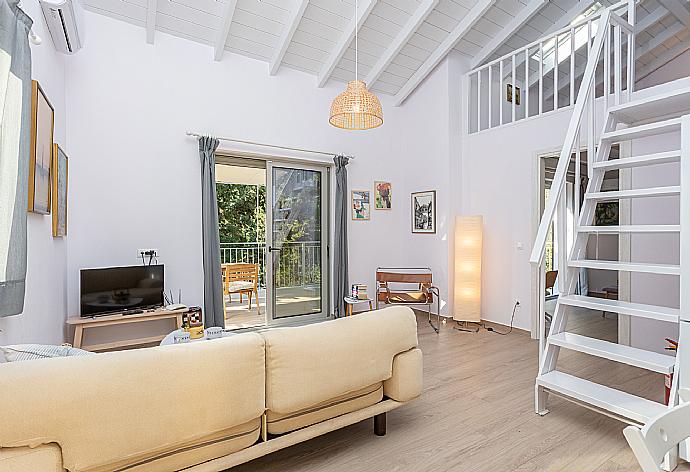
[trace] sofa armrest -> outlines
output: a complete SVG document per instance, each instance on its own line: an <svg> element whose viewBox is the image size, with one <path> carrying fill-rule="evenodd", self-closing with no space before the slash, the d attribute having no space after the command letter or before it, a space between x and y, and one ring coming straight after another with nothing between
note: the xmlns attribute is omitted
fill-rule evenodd
<svg viewBox="0 0 690 472"><path fill-rule="evenodd" d="M394 400L401 402L407 402L421 395L423 387L423 360L422 351L416 347L405 352L398 354L393 358L392 375L390 379L384 381L384 395Z"/></svg>
<svg viewBox="0 0 690 472"><path fill-rule="evenodd" d="M0 470L4 472L27 472L31 471L52 472L64 472L61 450L58 445L54 444L45 444L34 448L26 447L20 447L0 448Z"/></svg>

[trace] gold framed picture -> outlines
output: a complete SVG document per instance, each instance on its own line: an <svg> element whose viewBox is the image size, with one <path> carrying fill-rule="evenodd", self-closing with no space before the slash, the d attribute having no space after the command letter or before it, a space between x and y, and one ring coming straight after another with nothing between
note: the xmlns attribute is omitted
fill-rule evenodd
<svg viewBox="0 0 690 472"><path fill-rule="evenodd" d="M41 214L49 214L51 207L51 168L53 157L54 115L54 109L38 82L34 80L32 84L32 92L30 150L29 185L28 202L28 211Z"/></svg>
<svg viewBox="0 0 690 472"><path fill-rule="evenodd" d="M376 181L374 185L374 201L376 210L390 210L392 207L392 186L390 182Z"/></svg>
<svg viewBox="0 0 690 472"><path fill-rule="evenodd" d="M506 96L506 100L511 103L512 103L513 99L513 85L511 84L507 84ZM519 106L521 101L521 92L520 87L515 87L515 103L518 107Z"/></svg>
<svg viewBox="0 0 690 472"><path fill-rule="evenodd" d="M52 228L54 237L65 237L67 234L68 176L68 158L61 148L56 144L54 144L52 171Z"/></svg>
<svg viewBox="0 0 690 472"><path fill-rule="evenodd" d="M351 190L351 216L352 220L357 220L361 221L370 219L370 192L366 190Z"/></svg>

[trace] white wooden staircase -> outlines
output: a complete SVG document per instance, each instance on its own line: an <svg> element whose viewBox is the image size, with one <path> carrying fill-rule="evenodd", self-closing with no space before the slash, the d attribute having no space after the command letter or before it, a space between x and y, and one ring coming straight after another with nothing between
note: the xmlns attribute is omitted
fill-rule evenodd
<svg viewBox="0 0 690 472"><path fill-rule="evenodd" d="M573 308L608 312L678 324L681 311L673 308L577 295L576 289L580 268L684 276L681 265L640 262L591 260L586 258L587 241L590 236L599 234L680 233L682 223L690 223L690 216L681 216L681 225L651 225L593 226L597 203L602 202L681 195L681 215L690 213L690 195L686 196L681 193L690 191L690 128L690 86L641 98L632 93L632 83L628 79L627 90L623 89L620 51L616 54L616 46L620 46L620 29L625 21L611 11L602 16L592 48L595 54L590 57L574 108L573 115L532 254L531 262L540 269L543 278L546 235L557 208L564 208L566 172L573 152L579 156L581 129L593 129L593 122L584 123L585 107L590 105L588 119L594 120L595 66L602 58L606 64L614 54L614 65L605 64L604 68L612 74L614 90L605 90L605 114L599 139L596 145L591 131L589 149L595 151L588 155L590 176L570 253L562 256L559 275L560 294L547 337L545 333L544 309L540 309L540 365L536 380L535 409L540 416L548 413L546 402L550 392L629 423L643 423L666 410L669 406L559 371L557 365L560 349L566 349L663 374L677 373L679 365L675 357L567 332L566 325ZM602 192L605 171L681 162L681 185ZM681 132L681 149L609 160L610 146L670 132ZM672 385L671 406L677 403L677 374ZM567 240L560 238L559 243L567 247ZM559 217L555 224L565 225ZM556 233L566 234L565 229Z"/></svg>

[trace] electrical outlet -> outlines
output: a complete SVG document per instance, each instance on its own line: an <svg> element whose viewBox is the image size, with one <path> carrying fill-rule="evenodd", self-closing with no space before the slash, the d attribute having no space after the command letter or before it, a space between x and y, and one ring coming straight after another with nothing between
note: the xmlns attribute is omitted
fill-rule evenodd
<svg viewBox="0 0 690 472"><path fill-rule="evenodd" d="M153 259L160 258L160 254L158 249L154 248L148 249L138 249L136 256L139 261L141 261L142 257L147 264L149 260L152 256Z"/></svg>

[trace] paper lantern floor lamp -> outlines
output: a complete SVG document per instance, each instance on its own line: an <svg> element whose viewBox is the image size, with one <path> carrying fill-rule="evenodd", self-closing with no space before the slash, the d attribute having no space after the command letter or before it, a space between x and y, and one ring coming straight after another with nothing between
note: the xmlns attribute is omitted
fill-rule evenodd
<svg viewBox="0 0 690 472"><path fill-rule="evenodd" d="M481 323L481 279L483 220L482 216L462 216L456 218L455 226L454 304L453 319L458 322Z"/></svg>

